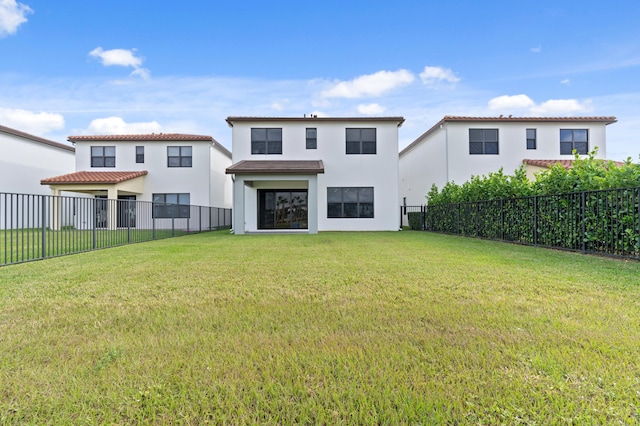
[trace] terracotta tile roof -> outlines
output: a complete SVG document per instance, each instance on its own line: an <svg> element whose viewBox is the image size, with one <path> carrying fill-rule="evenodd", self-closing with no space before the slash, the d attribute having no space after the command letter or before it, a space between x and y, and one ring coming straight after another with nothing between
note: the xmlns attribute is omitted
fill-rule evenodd
<svg viewBox="0 0 640 426"><path fill-rule="evenodd" d="M289 160L276 160L272 161L266 160L242 160L226 169L226 174L311 174L324 173L324 166L322 160L301 161Z"/></svg>
<svg viewBox="0 0 640 426"><path fill-rule="evenodd" d="M198 135L171 133L153 133L151 134L140 134L118 135L100 135L78 136L70 136L66 139L71 142L92 141L204 141L213 142L213 136Z"/></svg>
<svg viewBox="0 0 640 426"><path fill-rule="evenodd" d="M103 171L98 172L94 171L83 171L47 178L40 181L41 185L62 184L115 184L136 178L141 176L145 176L149 173L146 170L142 171L111 171L107 172Z"/></svg>
<svg viewBox="0 0 640 426"><path fill-rule="evenodd" d="M551 168L557 164L560 164L563 168L568 169L572 168L574 160L561 160L529 159L524 159L522 164L529 165L544 168ZM625 162L613 161L614 165L621 166L625 164ZM607 161L606 159L602 161Z"/></svg>
<svg viewBox="0 0 640 426"><path fill-rule="evenodd" d="M617 122L617 118L613 116L594 116L572 117L514 117L510 116L488 117L454 116L445 115L442 119L400 151L400 156L421 142L424 138L437 130L446 122L501 122L505 123L514 122L556 122L560 123L565 122L581 122L585 123L590 122L603 123L606 125Z"/></svg>
<svg viewBox="0 0 640 426"><path fill-rule="evenodd" d="M607 124L611 124L616 122L617 118L613 116L593 116L571 117L515 117L511 116L487 117L457 116L444 116L443 121L461 121L484 122L603 122Z"/></svg>
<svg viewBox="0 0 640 426"><path fill-rule="evenodd" d="M36 136L20 131L7 127L0 125L0 132L9 134L27 139L47 145L66 150L71 152L75 152L75 148L71 146L46 139Z"/></svg>
<svg viewBox="0 0 640 426"><path fill-rule="evenodd" d="M317 122L397 122L399 128L405 121L404 117L399 116L379 117L319 117L315 116L295 117L253 117L231 116L226 119L229 126L233 127L234 122L304 122L310 123Z"/></svg>

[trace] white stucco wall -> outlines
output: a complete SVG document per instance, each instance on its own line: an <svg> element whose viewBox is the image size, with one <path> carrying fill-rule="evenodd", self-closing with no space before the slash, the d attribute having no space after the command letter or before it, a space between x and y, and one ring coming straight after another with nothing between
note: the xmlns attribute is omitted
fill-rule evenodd
<svg viewBox="0 0 640 426"><path fill-rule="evenodd" d="M243 160L323 160L325 172L317 175L318 194L317 205L318 231L365 231L398 230L399 226L398 185L398 122L388 121L352 121L309 118L305 120L293 121L263 120L234 122L232 130L233 138L233 164ZM327 217L327 187L374 187L374 218L357 218L341 219ZM251 155L251 129L261 127L282 128L282 140L283 146L281 155ZM346 155L346 128L373 128L377 129L377 139L376 154L354 155ZM247 210L244 214L248 229L255 229L256 200L246 199ZM317 128L317 149L306 149L306 128ZM244 197L258 198L254 190L247 190Z"/></svg>
<svg viewBox="0 0 640 426"><path fill-rule="evenodd" d="M440 189L447 181L447 167L446 134L443 129L437 129L425 140L410 148L399 157L399 177L400 196L399 205L403 205L406 196L406 205L411 206L425 205L426 201L426 195L434 182Z"/></svg>
<svg viewBox="0 0 640 426"><path fill-rule="evenodd" d="M213 144L211 148L211 163L210 167L211 173L210 177L211 181L210 188L211 192L210 197L211 207L231 208L233 199L233 184L231 176L225 173L226 168L232 165L232 159L230 154L216 144Z"/></svg>
<svg viewBox="0 0 640 426"><path fill-rule="evenodd" d="M0 192L50 195L50 187L40 185L40 180L51 177L74 172L74 152L72 151L6 133L0 131Z"/></svg>
<svg viewBox="0 0 640 426"><path fill-rule="evenodd" d="M460 184L470 179L471 175L483 175L497 171L502 167L505 174L512 174L517 168L521 166L524 159L573 159L573 155L560 155L560 129L589 129L589 151L598 146L598 158L606 158L606 144L605 125L601 123L568 122L556 123L533 122L519 123L485 123L449 122L445 124L449 146L449 180ZM499 155L469 155L469 128L478 129L499 129ZM526 149L526 128L537 129L537 149L533 150Z"/></svg>
<svg viewBox="0 0 640 426"><path fill-rule="evenodd" d="M76 171L132 171L147 170L148 174L145 178L145 190L143 194L137 196L137 201L152 201L152 193L189 193L191 205L210 206L210 192L211 143L207 141L84 141L76 143ZM91 167L91 146L116 146L116 168ZM167 160L167 146L192 146L192 167L168 167ZM136 163L135 146L145 146L145 156L144 163Z"/></svg>
<svg viewBox="0 0 640 426"><path fill-rule="evenodd" d="M491 172L496 172L502 167L505 174L513 174L516 169L522 165L524 159L571 160L573 155L560 155L560 129L587 129L589 133L589 152L598 147L597 158L606 158L606 124L602 122L495 122L445 121L441 128L436 129L400 155L400 204L406 196L408 205L416 205L425 204L425 197L434 183L441 189L446 182L464 183L474 176L486 175ZM499 155L469 155L469 129L499 129ZM533 150L526 149L526 129L536 129L537 148Z"/></svg>

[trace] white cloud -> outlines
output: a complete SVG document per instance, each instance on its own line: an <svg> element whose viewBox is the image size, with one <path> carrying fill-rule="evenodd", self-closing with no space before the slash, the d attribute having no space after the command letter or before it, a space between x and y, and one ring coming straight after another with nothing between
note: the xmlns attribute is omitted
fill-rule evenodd
<svg viewBox="0 0 640 426"><path fill-rule="evenodd" d="M150 72L148 69L144 68L137 68L130 74L133 76L138 76L145 80L149 79L150 77Z"/></svg>
<svg viewBox="0 0 640 426"><path fill-rule="evenodd" d="M44 112L35 113L27 110L21 109L0 108L0 123L17 130L36 135L43 135L55 130L59 130L64 128L65 122L64 118L61 114Z"/></svg>
<svg viewBox="0 0 640 426"><path fill-rule="evenodd" d="M8 35L15 34L19 26L23 23L27 21L26 16L28 14L33 13L33 10L25 4L19 3L14 0L0 0L0 38Z"/></svg>
<svg viewBox="0 0 640 426"><path fill-rule="evenodd" d="M447 68L438 67L426 66L420 74L420 77L424 85L435 87L442 83L449 83L454 84L460 81L460 78L456 76L452 70Z"/></svg>
<svg viewBox="0 0 640 426"><path fill-rule="evenodd" d="M142 68L143 58L135 55L136 49L126 50L128 49L117 49L105 50L101 47L97 47L88 54L91 56L101 60L102 65L107 66L114 66L133 67L134 71L130 74L133 76L138 76L144 79L148 79L150 76L150 72L148 69Z"/></svg>
<svg viewBox="0 0 640 426"><path fill-rule="evenodd" d="M376 103L372 103L370 104L364 104L358 105L357 109L360 114L369 115L382 114L385 110L385 108L380 105Z"/></svg>
<svg viewBox="0 0 640 426"><path fill-rule="evenodd" d="M535 104L533 100L526 95L522 94L518 95L511 96L505 95L494 98L489 101L488 105L491 110L501 110L526 109L533 107Z"/></svg>
<svg viewBox="0 0 640 426"><path fill-rule="evenodd" d="M84 133L91 134L109 135L116 134L137 134L160 133L162 130L162 126L156 121L147 122L127 123L120 117L112 116L113 117L101 118L92 120L89 126Z"/></svg>
<svg viewBox="0 0 640 426"><path fill-rule="evenodd" d="M577 113L587 112L591 110L591 101L586 101L582 103L574 99L559 99L553 100L553 99L544 102L541 104L531 108L531 113L535 115L540 115L544 116L549 115L571 115Z"/></svg>
<svg viewBox="0 0 640 426"><path fill-rule="evenodd" d="M554 99L548 100L540 104L536 104L528 95L521 94L512 96L505 95L491 99L488 103L489 109L507 114L511 113L515 110L526 110L518 113L537 116L563 116L591 111L591 101L581 102L575 99Z"/></svg>
<svg viewBox="0 0 640 426"><path fill-rule="evenodd" d="M407 70L402 69L397 71L380 71L373 74L365 75L361 76L349 81L344 81L336 83L330 88L322 92L321 96L325 98L350 98L377 97L382 95L399 87L409 84L415 80L415 76Z"/></svg>
<svg viewBox="0 0 640 426"><path fill-rule="evenodd" d="M536 46L538 47L534 47L529 50L533 53L540 53L542 51L542 47L540 46Z"/></svg>
<svg viewBox="0 0 640 426"><path fill-rule="evenodd" d="M566 78L568 79L561 80L560 83L564 85L570 85L571 82L570 79Z"/></svg>

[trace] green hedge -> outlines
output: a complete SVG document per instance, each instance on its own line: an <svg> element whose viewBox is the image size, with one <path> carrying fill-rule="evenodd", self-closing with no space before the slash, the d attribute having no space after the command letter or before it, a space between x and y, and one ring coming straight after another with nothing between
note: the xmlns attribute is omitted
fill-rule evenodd
<svg viewBox="0 0 640 426"><path fill-rule="evenodd" d="M483 176L475 176L463 184L448 183L440 190L434 185L428 195L426 228L435 231L576 250L636 258L640 258L640 165L632 163L630 159L622 164L595 158L597 151L592 151L585 159L575 155L572 169L566 169L558 164L546 171L539 173L533 182L527 179L524 166L519 168L512 176L505 175L502 170Z"/></svg>

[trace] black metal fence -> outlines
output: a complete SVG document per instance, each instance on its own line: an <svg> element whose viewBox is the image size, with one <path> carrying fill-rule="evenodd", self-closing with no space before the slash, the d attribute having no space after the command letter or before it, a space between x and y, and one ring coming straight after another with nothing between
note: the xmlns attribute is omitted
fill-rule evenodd
<svg viewBox="0 0 640 426"><path fill-rule="evenodd" d="M600 255L620 257L640 260L640 188L628 188L557 195L495 200L467 203L458 203L445 205L400 207L410 229L417 229L547 247Z"/></svg>
<svg viewBox="0 0 640 426"><path fill-rule="evenodd" d="M59 197L43 195L0 193L0 266L127 244L173 237L192 233L231 228L231 209L201 206L164 204L131 200L117 200L83 197Z"/></svg>

